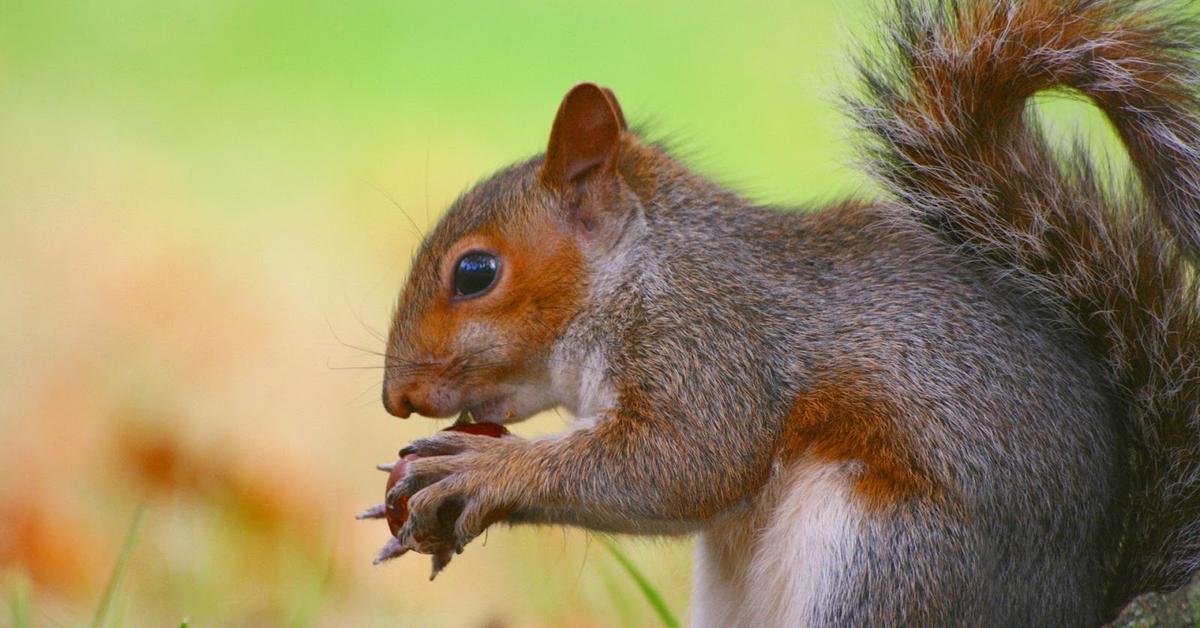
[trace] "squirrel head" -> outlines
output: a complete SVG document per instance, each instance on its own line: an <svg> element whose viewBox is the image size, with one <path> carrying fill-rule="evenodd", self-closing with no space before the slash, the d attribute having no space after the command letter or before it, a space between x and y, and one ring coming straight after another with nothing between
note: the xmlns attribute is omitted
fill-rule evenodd
<svg viewBox="0 0 1200 628"><path fill-rule="evenodd" d="M388 412L403 418L413 412L432 417L448 417L469 409L479 422L512 423L560 403L549 387L553 346L571 319L584 307L597 259L620 238L624 225L637 210L637 199L620 174L621 159L637 142L627 131L624 117L611 91L586 82L571 89L560 104L545 155L504 170L476 186L456 201L421 245L397 306L387 344L383 402Z"/></svg>

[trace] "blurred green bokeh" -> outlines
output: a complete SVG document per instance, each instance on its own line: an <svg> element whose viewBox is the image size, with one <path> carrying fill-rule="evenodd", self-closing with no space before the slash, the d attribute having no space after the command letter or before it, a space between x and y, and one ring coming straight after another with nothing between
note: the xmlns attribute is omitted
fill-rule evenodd
<svg viewBox="0 0 1200 628"><path fill-rule="evenodd" d="M148 503L146 522L113 614L128 625L265 625L653 625L654 614L616 563L579 531L498 529L472 546L433 584L420 556L372 569L368 559L387 531L351 520L355 511L379 499L383 480L370 466L388 460L402 443L438 429L430 420L395 421L377 403L380 338L418 236L404 212L424 231L464 188L497 168L541 150L561 95L585 79L613 87L632 122L674 142L695 168L762 202L812 204L869 188L852 167L847 122L836 106L836 88L849 82L850 35L871 28L866 2L534 2L455 3L113 0L86 2L0 0L0 328L5 329L0 367L0 579L6 599L38 625L77 625L90 617L136 504ZM621 541L678 615L686 616L689 562L687 541ZM552 413L521 427L525 435L562 428L565 418Z"/></svg>

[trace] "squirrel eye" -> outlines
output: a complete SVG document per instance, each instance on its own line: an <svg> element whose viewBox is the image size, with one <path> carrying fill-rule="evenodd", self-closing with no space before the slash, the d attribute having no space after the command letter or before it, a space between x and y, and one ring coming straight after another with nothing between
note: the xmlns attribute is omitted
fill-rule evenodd
<svg viewBox="0 0 1200 628"><path fill-rule="evenodd" d="M486 290L494 283L498 270L498 259L489 253L473 252L465 255L460 259L455 269L453 281L455 296L471 296L481 293Z"/></svg>

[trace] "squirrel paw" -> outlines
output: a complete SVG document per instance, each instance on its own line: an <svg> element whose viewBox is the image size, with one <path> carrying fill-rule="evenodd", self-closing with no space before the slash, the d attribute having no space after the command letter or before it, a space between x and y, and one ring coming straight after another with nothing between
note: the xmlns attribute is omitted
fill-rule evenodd
<svg viewBox="0 0 1200 628"><path fill-rule="evenodd" d="M409 517L396 536L404 546L418 552L435 555L434 575L448 562L451 552L459 552L493 522L503 518L514 507L515 497L507 487L520 486L520 482L505 474L525 441L513 437L498 438L451 432L443 432L414 442L401 451L401 455L414 453L422 457L409 461L405 476L387 494L388 504L407 496Z"/></svg>

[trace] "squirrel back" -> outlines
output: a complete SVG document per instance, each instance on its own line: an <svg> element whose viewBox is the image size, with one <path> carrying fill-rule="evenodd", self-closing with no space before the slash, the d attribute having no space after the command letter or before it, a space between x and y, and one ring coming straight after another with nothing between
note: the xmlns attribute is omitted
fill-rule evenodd
<svg viewBox="0 0 1200 628"><path fill-rule="evenodd" d="M863 90L847 99L864 134L869 169L907 213L979 265L1065 313L1104 360L1129 444L1127 513L1109 599L1121 602L1142 591L1176 588L1200 568L1200 300L1194 263L1200 259L1200 29L1187 6L1131 0L896 1L884 53L859 60ZM1064 156L1049 145L1026 101L1037 92L1061 86L1083 93L1108 117L1127 149L1137 178L1115 184L1093 166L1084 146Z"/></svg>

